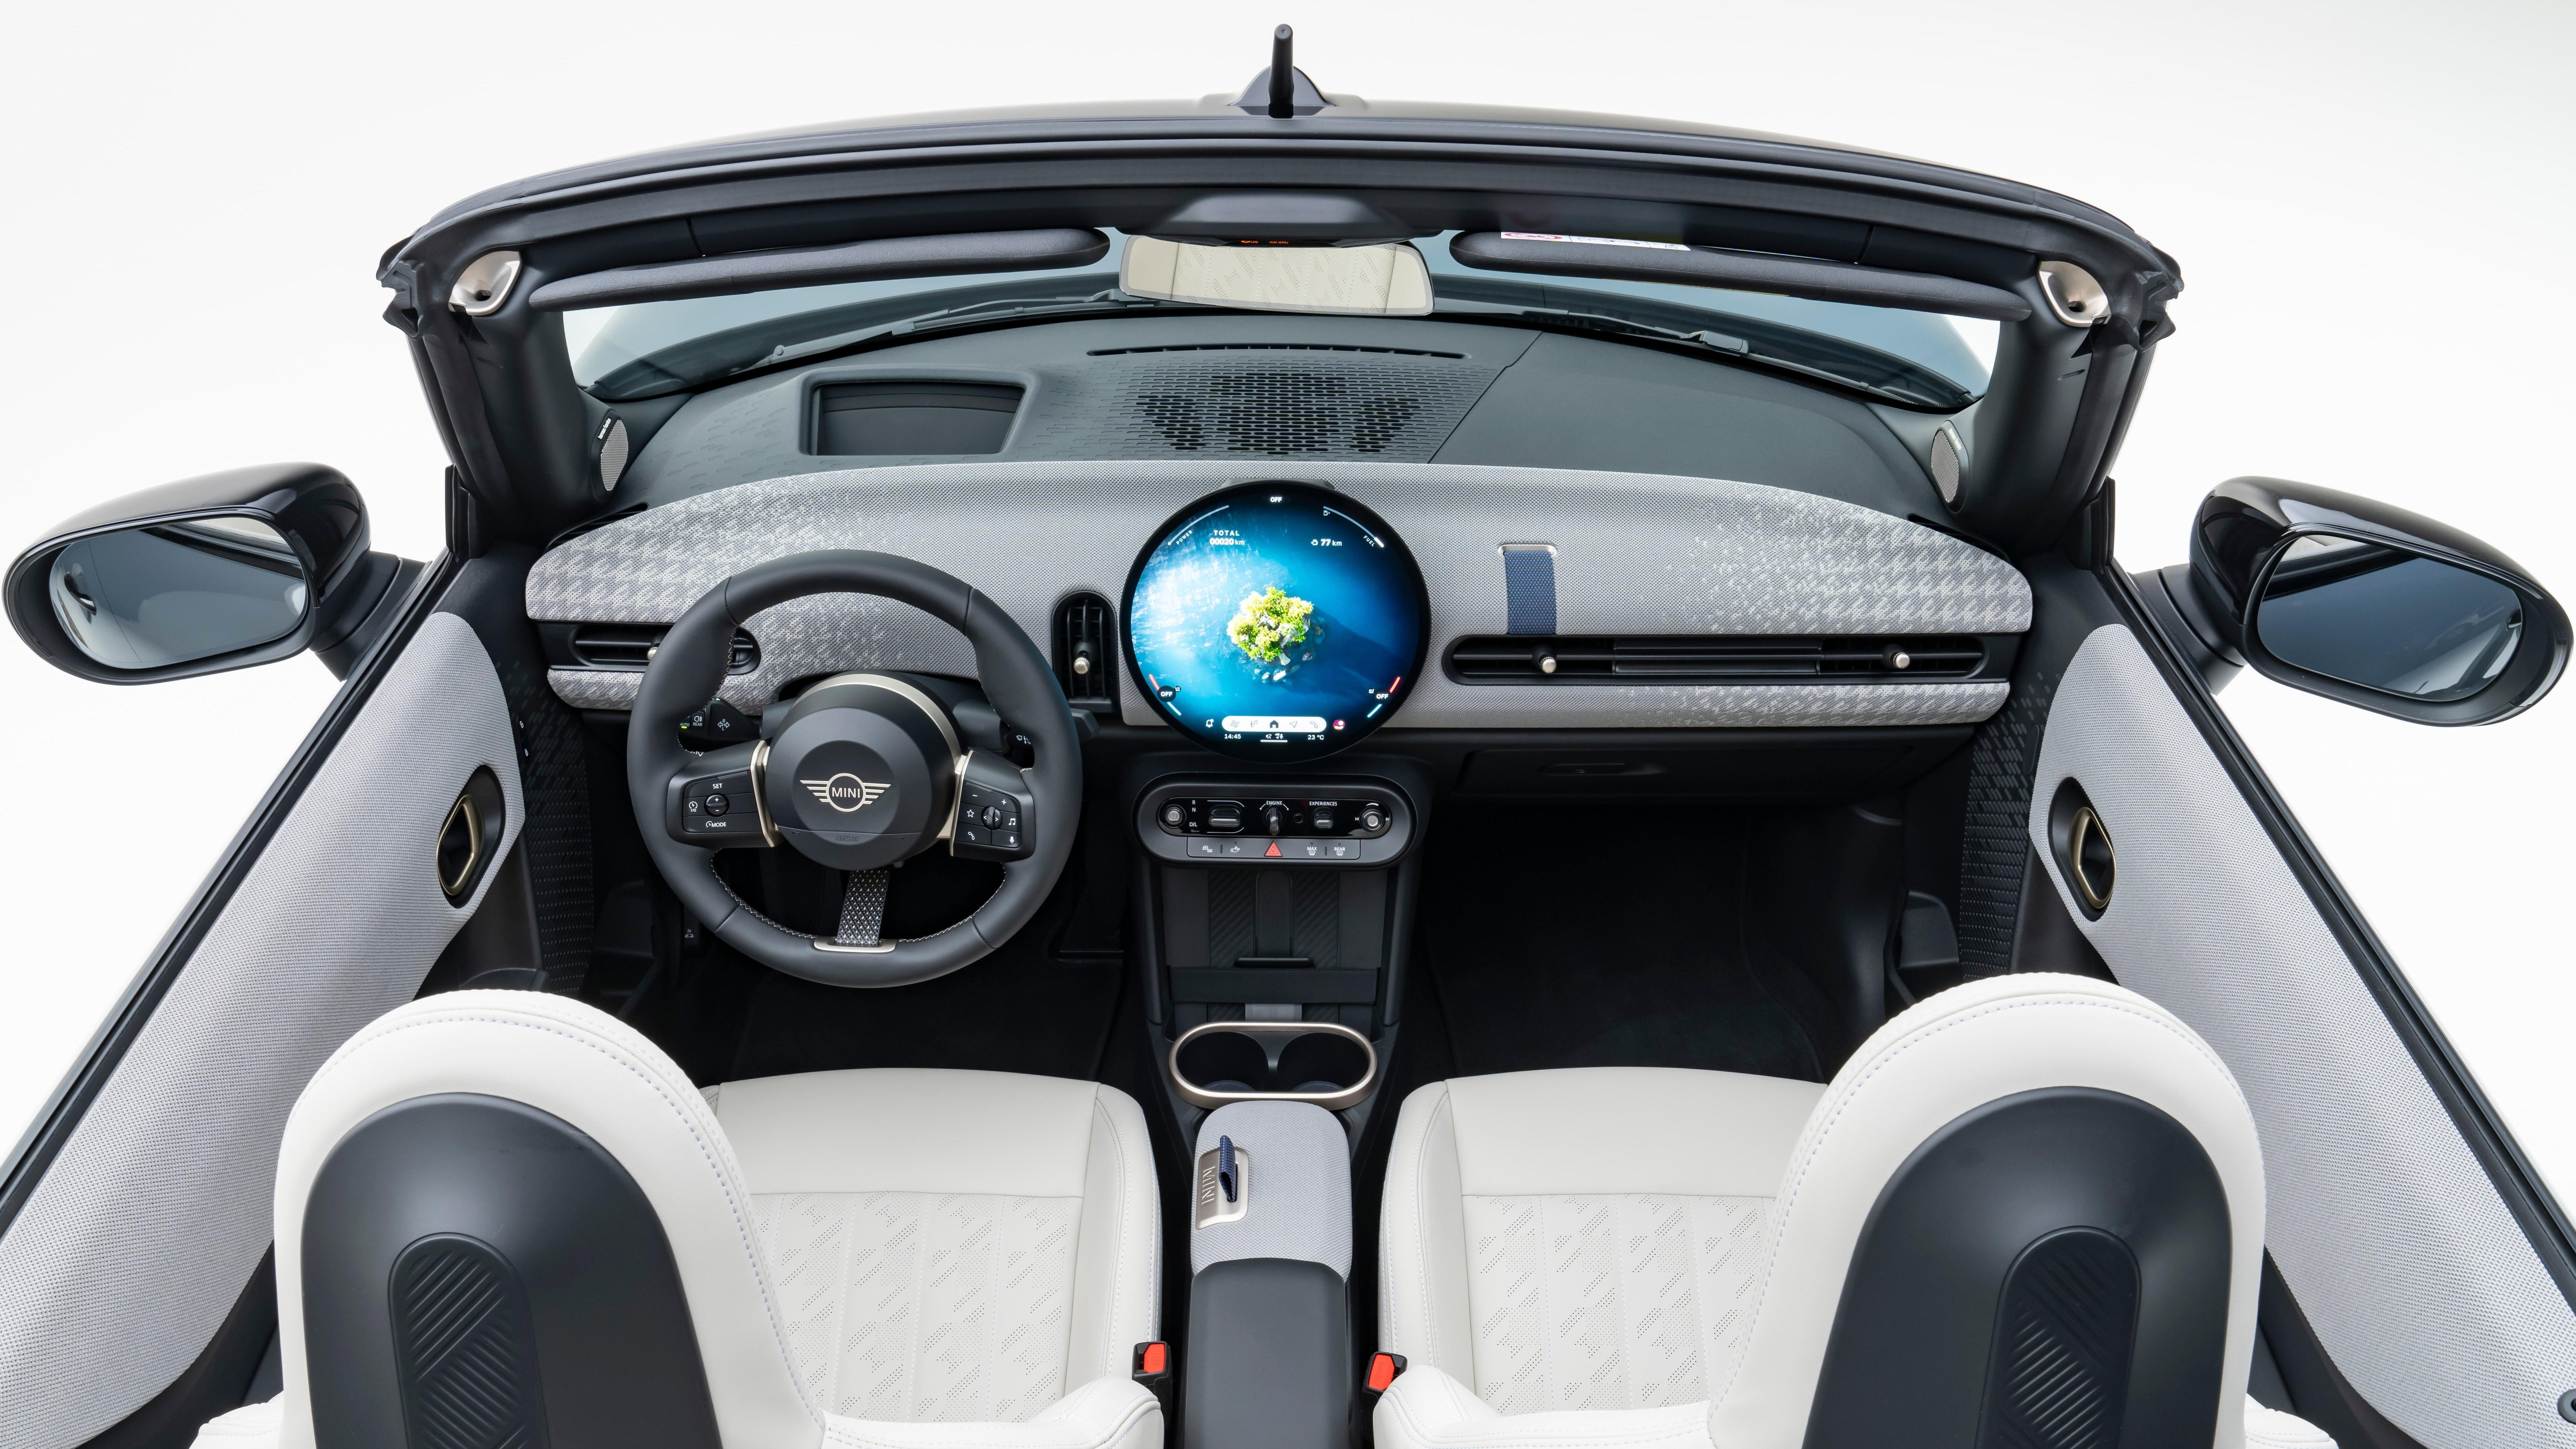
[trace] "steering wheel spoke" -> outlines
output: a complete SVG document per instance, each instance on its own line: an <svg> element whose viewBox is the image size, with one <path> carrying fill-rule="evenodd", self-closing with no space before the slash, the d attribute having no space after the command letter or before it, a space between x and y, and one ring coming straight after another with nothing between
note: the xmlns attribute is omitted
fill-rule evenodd
<svg viewBox="0 0 2576 1449"><path fill-rule="evenodd" d="M845 950L870 950L879 948L892 873L889 867L846 872L843 899L837 929L831 944L835 948Z"/></svg>
<svg viewBox="0 0 2576 1449"><path fill-rule="evenodd" d="M664 826L672 839L704 849L776 845L779 839L761 797L766 741L733 745L693 757L670 776L663 793Z"/></svg>
<svg viewBox="0 0 2576 1449"><path fill-rule="evenodd" d="M1036 797L1023 772L1004 757L986 750L971 750L963 756L958 767L956 801L948 834L952 853L958 857L1007 863L1029 857L1035 847Z"/></svg>

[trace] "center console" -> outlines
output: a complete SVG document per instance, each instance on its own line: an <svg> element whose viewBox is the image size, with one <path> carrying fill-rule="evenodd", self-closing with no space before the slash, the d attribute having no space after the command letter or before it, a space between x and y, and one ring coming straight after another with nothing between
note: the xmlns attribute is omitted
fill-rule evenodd
<svg viewBox="0 0 2576 1449"><path fill-rule="evenodd" d="M1411 762L1379 759L1345 773L1250 774L1186 771L1179 754L1136 760L1127 785L1128 825L1140 847L1137 912L1147 1008L1168 1109L1194 1151L1189 1240L1192 1275L1181 1375L1180 1449L1349 1449L1358 1371L1351 1329L1352 1151L1376 1106L1394 1050L1429 782Z"/></svg>
<svg viewBox="0 0 2576 1449"><path fill-rule="evenodd" d="M1192 1197L1191 1286L1180 1449L1346 1449L1352 1439L1355 1370L1347 1280L1352 1258L1350 1165L1347 1142L1335 1118L1316 1105L1253 1100L1220 1107L1200 1123Z"/></svg>
<svg viewBox="0 0 2576 1449"><path fill-rule="evenodd" d="M1395 1046L1431 775L1414 760L1353 750L1396 713L1426 666L1429 611L1418 568L1401 540L1365 507L1331 489L1287 481L1237 484L1178 512L1135 563L1120 609L1129 675L1177 746L1130 759L1119 796L1138 855L1134 948L1170 1119L1194 1149L1188 1328L1181 1370L1180 1442L1187 1449L1349 1449L1358 1369L1351 1336L1351 1155L1378 1102Z"/></svg>

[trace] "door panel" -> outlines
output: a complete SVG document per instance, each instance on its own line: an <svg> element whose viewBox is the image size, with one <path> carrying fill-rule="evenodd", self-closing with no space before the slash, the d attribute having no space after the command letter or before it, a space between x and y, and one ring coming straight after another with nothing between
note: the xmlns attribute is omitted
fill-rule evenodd
<svg viewBox="0 0 2576 1449"><path fill-rule="evenodd" d="M479 766L497 775L506 808L492 858L506 858L526 814L508 712L497 673L471 628L451 613L427 616L284 818L0 1240L0 1449L58 1449L87 1439L156 1395L202 1351L269 1247L276 1152L287 1114L310 1076L357 1028L414 995L429 967L501 874L489 869L462 905L450 905L437 880L435 843L460 791Z"/></svg>
<svg viewBox="0 0 2576 1449"><path fill-rule="evenodd" d="M2576 1380L2576 1314L2315 905L2136 637L2116 623L2094 630L2069 662L2053 697L2030 797L2031 844L2073 920L2120 981L2172 1010L2209 1041L2239 1080L2260 1128L2268 1175L2267 1246L2337 1368L2392 1422L2433 1449L2503 1444L2576 1446L2576 1426L2558 1416L2556 1397ZM2116 882L2098 919L2088 919L2049 839L2048 805L2067 778L2079 782L2116 848Z"/></svg>

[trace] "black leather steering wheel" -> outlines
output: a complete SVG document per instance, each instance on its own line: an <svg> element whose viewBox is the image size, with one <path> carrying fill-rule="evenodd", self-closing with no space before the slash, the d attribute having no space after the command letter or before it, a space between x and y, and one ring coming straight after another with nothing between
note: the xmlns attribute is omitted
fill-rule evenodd
<svg viewBox="0 0 2576 1449"><path fill-rule="evenodd" d="M735 575L705 595L673 625L649 661L630 719L627 777L640 831L656 864L684 906L729 946L778 971L825 984L870 988L910 984L958 970L997 948L1035 915L1070 858L1082 794L1078 736L1057 678L1037 648L999 605L955 577L907 558L836 549L783 557ZM1035 763L1023 771L996 749L966 747L951 709L913 682L882 674L844 674L812 685L763 739L699 754L679 743L678 726L715 697L727 673L733 633L746 619L786 601L831 591L873 595L918 608L968 637L986 699L1034 748ZM779 925L743 903L713 868L716 848L784 846L848 874L839 932L819 938ZM957 855L1003 862L1003 881L968 919L925 938L878 940L890 866L943 845Z"/></svg>

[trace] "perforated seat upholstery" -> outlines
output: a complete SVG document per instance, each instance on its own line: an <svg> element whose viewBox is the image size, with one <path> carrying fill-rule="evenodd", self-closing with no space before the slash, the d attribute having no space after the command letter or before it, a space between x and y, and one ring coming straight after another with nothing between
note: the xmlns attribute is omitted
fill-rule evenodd
<svg viewBox="0 0 2576 1449"><path fill-rule="evenodd" d="M758 1235L782 1305L790 1348L807 1392L830 1413L902 1422L1027 1421L1085 1381L1127 1376L1133 1345L1155 1337L1158 1204L1142 1112L1123 1092L1086 1082L999 1073L900 1069L817 1073L730 1083L707 1091L751 1193Z"/></svg>
<svg viewBox="0 0 2576 1449"><path fill-rule="evenodd" d="M333 1168L334 1150L423 1103L464 1102L570 1127L630 1178L667 1241L686 1320L672 1330L694 1346L712 1419L698 1437L734 1449L840 1444L915 1449L1156 1449L1164 1434L1159 1407L1128 1374L1133 1345L1157 1338L1160 1213L1143 1115L1126 1095L1095 1083L992 1073L904 1070L830 1072L729 1083L702 1093L650 1042L604 1014L564 999L525 992L462 992L414 1001L359 1032L312 1080L290 1118L281 1154L276 1207L284 1394L208 1424L201 1445L308 1447L316 1440L314 1361L347 1359L307 1340L306 1276L307 1203ZM537 1355L534 1386L513 1388L504 1367L499 1391L559 1416L586 1390L557 1380L579 1354ZM567 1318L542 1299L562 1273L533 1254L520 1261L539 1349ZM634 1285L650 1280L648 1252L635 1254ZM312 1271L330 1283L326 1244ZM621 1322L591 1314L590 1333Z"/></svg>
<svg viewBox="0 0 2576 1449"><path fill-rule="evenodd" d="M1847 1301L1889 1302L1872 1216L1883 1201L1920 1208L1924 1177L1907 1166L1967 1128L2049 1112L2100 1112L2180 1126L2165 1141L2198 1144L2206 1209L2191 1221L2201 1267L2197 1316L2163 1264L2140 1281L2141 1322L2205 1324L2190 1346L2207 1393L2192 1409L2220 1449L2246 1444L2249 1412L2268 1437L2316 1431L2244 1400L2263 1221L2261 1160L2249 1114L2222 1064L2185 1026L2131 991L2082 977L2027 975L1970 983L1926 1001L1884 1026L1824 1085L1723 1073L1656 1069L1580 1069L1457 1079L1421 1087L1404 1102L1395 1132L1380 1223L1380 1347L1409 1361L1373 1413L1378 1449L1658 1446L1829 1449L1860 1442L1977 1443L1992 1332L1955 1333L1957 1304L1993 1319L2005 1268L1960 1269L1924 1296L1923 1331L1965 1340L1966 1366L1924 1388L1920 1423L1855 1435L1850 1379L1826 1382L1829 1344L1888 1365L1908 1358L1912 1314L1841 1310ZM2057 1229L2046 1181L1999 1213L1973 1199L1980 1177L2008 1181L2010 1147L1968 1170L1969 1213L1918 1212L1900 1260L1956 1256L1952 1264L2018 1265ZM2085 1443L2084 1424L2168 1411L2119 1394L2119 1375L2081 1375L2041 1430L2077 1434L1995 1442ZM2145 1220L2119 1229L2142 1243L2171 1242L2173 1229ZM2059 1173L2080 1198L2104 1173ZM1978 1226L2018 1212L2009 1243Z"/></svg>
<svg viewBox="0 0 2576 1449"><path fill-rule="evenodd" d="M1604 1067L1496 1075L1429 1084L1407 1098L1398 1120L1382 1209L1381 1346L1469 1384L1475 1397L1505 1415L1574 1409L1644 1409L1706 1401L1741 1354L1761 1271L1768 1261L1772 1205L1782 1171L1823 1085L1719 1072Z"/></svg>

